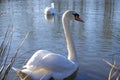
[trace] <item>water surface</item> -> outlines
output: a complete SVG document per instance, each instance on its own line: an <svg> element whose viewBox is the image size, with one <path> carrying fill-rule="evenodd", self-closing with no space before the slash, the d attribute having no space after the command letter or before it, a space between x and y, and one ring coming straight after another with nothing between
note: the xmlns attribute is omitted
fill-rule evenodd
<svg viewBox="0 0 120 80"><path fill-rule="evenodd" d="M107 61L113 62L112 60L114 57L118 64L119 56L120 58L119 51L120 45L119 39L120 29L119 24L120 26L120 8L119 6L120 0L67 0L16 0L9 1L5 0L2 0L0 3L0 42L2 41L5 33L9 25L13 25L15 28L15 30L13 38L11 52L8 60L8 64L9 62L19 43L19 42L22 38L27 32L31 32L30 36L27 38L25 42L18 55L18 57L14 65L14 66L18 68L22 68L23 63L31 57L33 53L39 49L42 49L49 50L57 54L61 54L65 56L67 56L67 51L65 39L61 21L61 16L57 17L56 15L54 23L51 21L46 21L45 17L44 16L44 9L48 6L50 6L50 3L53 2L55 3L55 8L58 12L62 13L66 10L71 9L69 10L74 10L80 14L82 19L86 22L85 23L81 23L77 22L74 21L70 23L71 27L70 27L75 46L76 52L78 56L80 69L77 78L76 76L76 80L107 80L110 68L103 60L104 59L109 60ZM11 71L12 74L9 74L9 79L7 80L13 80L15 76L15 72Z"/></svg>

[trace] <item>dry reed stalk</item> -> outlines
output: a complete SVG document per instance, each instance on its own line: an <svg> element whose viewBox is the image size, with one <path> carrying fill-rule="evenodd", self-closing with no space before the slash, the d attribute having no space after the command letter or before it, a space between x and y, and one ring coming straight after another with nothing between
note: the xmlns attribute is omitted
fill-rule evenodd
<svg viewBox="0 0 120 80"><path fill-rule="evenodd" d="M4 37L4 40L2 42L1 46L0 46L0 58L4 58L4 61L2 61L2 64L0 65L1 66L1 69L0 69L0 79L3 78L2 74L6 64L7 58L8 58L9 52L10 51L10 46L11 46L12 37L14 30L13 27L10 27L10 26L8 28L6 32ZM6 57L3 55L7 54ZM8 51L8 52L7 52ZM5 57L5 58L4 57ZM2 79L3 80L3 79ZM5 79L4 79L5 80Z"/></svg>
<svg viewBox="0 0 120 80"><path fill-rule="evenodd" d="M118 75L116 74L120 74L120 73L118 73L120 71L120 67L115 66L115 60L113 64L112 64L106 60L104 58L103 61L107 63L107 64L111 66L111 69L109 73L108 80L112 80L114 78L112 77L118 76L117 77L116 80L120 80L120 75L116 76ZM113 69L117 70L116 71L112 73Z"/></svg>
<svg viewBox="0 0 120 80"><path fill-rule="evenodd" d="M118 67L112 64L104 59L102 60L105 62L116 70L120 70L120 67Z"/></svg>
<svg viewBox="0 0 120 80"><path fill-rule="evenodd" d="M0 47L0 56L5 55L2 53L5 53L6 49L10 42L14 31L13 27L11 27L9 26L5 34L4 38Z"/></svg>
<svg viewBox="0 0 120 80"><path fill-rule="evenodd" d="M16 59L18 53L24 42L29 34L28 32L19 44L14 56L12 57L11 62L7 65L6 69L4 69L6 64L6 62L8 58L9 52L11 47L11 43L14 30L13 26L12 28L8 28L6 33L5 34L4 40L3 41L0 47L0 58L3 54L4 53L5 54L7 50L7 53L4 63L3 61L3 66L1 66L0 71L0 80L6 80L9 72L10 71L13 64ZM2 72L3 73L3 77L2 74ZM8 48L9 49L7 49L7 48ZM3 72L4 71L4 74Z"/></svg>

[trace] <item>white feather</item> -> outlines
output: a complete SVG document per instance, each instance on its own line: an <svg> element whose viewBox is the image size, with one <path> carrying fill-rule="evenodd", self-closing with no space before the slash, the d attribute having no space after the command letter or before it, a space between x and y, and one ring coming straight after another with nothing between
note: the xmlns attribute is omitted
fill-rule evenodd
<svg viewBox="0 0 120 80"><path fill-rule="evenodd" d="M57 54L44 50L40 50L38 51L34 54L33 55L28 61L26 65L23 67L35 72L39 70L44 68L44 69L49 71L52 72L53 77L58 78L66 78L64 77L68 76L73 73L76 69L78 65L74 65L76 64L74 63L73 62L69 60L65 57L59 54Z"/></svg>

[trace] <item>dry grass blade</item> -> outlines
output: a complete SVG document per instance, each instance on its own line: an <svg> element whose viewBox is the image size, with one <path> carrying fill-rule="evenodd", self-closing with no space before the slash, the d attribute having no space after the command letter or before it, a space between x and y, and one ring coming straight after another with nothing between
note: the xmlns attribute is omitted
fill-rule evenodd
<svg viewBox="0 0 120 80"><path fill-rule="evenodd" d="M111 75L111 79L117 75L118 71L116 71Z"/></svg>
<svg viewBox="0 0 120 80"><path fill-rule="evenodd" d="M111 67L108 78L108 80L110 80L114 77L112 75L113 67ZM115 60L113 64L115 65Z"/></svg>
<svg viewBox="0 0 120 80"><path fill-rule="evenodd" d="M115 64L115 60L113 64L112 64L106 60L104 58L103 61L107 63L107 64L111 66L111 69L109 73L108 80L112 80L113 78L117 76L117 77L117 78L115 79L118 80L120 79L119 76L116 75L118 75L118 73L120 69L120 67L116 67ZM115 70L112 74L113 69L115 69Z"/></svg>
<svg viewBox="0 0 120 80"><path fill-rule="evenodd" d="M7 32L6 30L5 36L0 47L0 56L4 55L5 52L11 38L12 38L13 32L14 31L13 27L8 27Z"/></svg>
<svg viewBox="0 0 120 80"><path fill-rule="evenodd" d="M7 54L5 57L4 61L2 62L3 64L4 65L0 64L1 65L2 65L0 69L0 75L0 80L6 80L9 72L15 60L18 53L18 52L22 46L24 42L29 34L28 32L19 44L14 56L12 57L11 61L8 65L5 70L4 69L6 64L6 62L8 58L9 53L11 45L12 37L14 31L13 27L11 28L12 27L8 27L7 32L6 31L4 39L0 47L0 57L2 57L6 52ZM3 76L1 76L2 75L3 73ZM4 73L2 72L4 71Z"/></svg>
<svg viewBox="0 0 120 80"><path fill-rule="evenodd" d="M8 54L5 56L4 64L3 64L5 67L9 54L10 51L10 48L11 48L12 37L14 32L14 29L12 28L12 30L10 31L9 37L7 41L8 43L6 44L6 47L8 47L6 48L6 53ZM7 49L7 48L9 48Z"/></svg>
<svg viewBox="0 0 120 80"><path fill-rule="evenodd" d="M112 67L109 73L108 80L111 80L112 70L113 72L113 67Z"/></svg>
<svg viewBox="0 0 120 80"><path fill-rule="evenodd" d="M0 77L2 73L2 72L4 68L4 67L3 65L0 69Z"/></svg>
<svg viewBox="0 0 120 80"><path fill-rule="evenodd" d="M120 80L120 74L119 74L116 79L116 80Z"/></svg>
<svg viewBox="0 0 120 80"><path fill-rule="evenodd" d="M28 32L26 36L25 34L25 36L20 43L14 56L11 60L11 62L7 67L5 71L5 75L2 79L2 80L6 79L9 72L17 56L18 52L22 46L24 42L29 34Z"/></svg>
<svg viewBox="0 0 120 80"><path fill-rule="evenodd" d="M3 78L2 74L4 70L8 57L10 49L12 38L13 33L14 31L13 27L8 27L7 31L6 31L4 39L0 47L0 58L2 59L3 57L4 60L2 62L0 66L1 66L0 75L0 79ZM7 54L6 57L3 55ZM5 57L6 58L4 58L4 57Z"/></svg>
<svg viewBox="0 0 120 80"><path fill-rule="evenodd" d="M25 36L20 43L14 56L11 61L12 62L14 62L17 56L18 52L22 46L24 42L30 33L29 31Z"/></svg>
<svg viewBox="0 0 120 80"><path fill-rule="evenodd" d="M2 80L6 80L7 78L7 76L11 68L10 69L11 65L11 62L7 67L5 71L4 76L3 75Z"/></svg>
<svg viewBox="0 0 120 80"><path fill-rule="evenodd" d="M120 70L120 67L117 67L104 59L102 60L112 67L117 70Z"/></svg>

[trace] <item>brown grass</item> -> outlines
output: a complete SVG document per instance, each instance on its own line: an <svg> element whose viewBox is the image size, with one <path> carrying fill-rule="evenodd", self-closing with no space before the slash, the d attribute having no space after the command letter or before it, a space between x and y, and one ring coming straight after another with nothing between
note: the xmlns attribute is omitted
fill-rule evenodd
<svg viewBox="0 0 120 80"><path fill-rule="evenodd" d="M24 42L29 34L28 32L25 36L24 38L23 36L23 38L20 42L16 51L9 64L6 66L6 64L10 51L12 39L14 31L13 25L12 27L8 27L7 31L6 32L3 40L0 46L0 58L3 59L3 60L0 65L0 80L7 80L8 75L12 67L12 66L14 63L16 59L18 53Z"/></svg>
<svg viewBox="0 0 120 80"><path fill-rule="evenodd" d="M104 59L102 60L107 63L111 68L108 76L108 80L120 80L120 67L116 66L115 62L114 60L113 64Z"/></svg>

